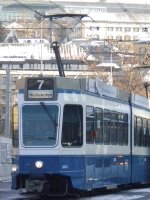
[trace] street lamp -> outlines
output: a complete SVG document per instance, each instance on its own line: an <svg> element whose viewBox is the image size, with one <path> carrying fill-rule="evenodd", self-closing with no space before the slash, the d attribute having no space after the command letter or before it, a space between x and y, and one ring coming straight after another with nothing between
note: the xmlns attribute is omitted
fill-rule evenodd
<svg viewBox="0 0 150 200"><path fill-rule="evenodd" d="M140 65L142 66L138 66L131 69L131 71L138 69L150 69L150 65ZM144 81L146 82L143 82L144 87L146 92L146 97L148 98L149 97L148 92L148 87L150 86L150 82Z"/></svg>
<svg viewBox="0 0 150 200"><path fill-rule="evenodd" d="M146 95L147 99L149 97L148 90L149 85L150 87L150 82L144 82L144 87L146 91Z"/></svg>

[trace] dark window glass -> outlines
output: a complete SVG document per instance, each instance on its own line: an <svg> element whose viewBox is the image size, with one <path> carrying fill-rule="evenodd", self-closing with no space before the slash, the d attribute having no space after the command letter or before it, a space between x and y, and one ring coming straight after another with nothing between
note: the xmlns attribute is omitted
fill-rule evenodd
<svg viewBox="0 0 150 200"><path fill-rule="evenodd" d="M111 138L111 143L112 145L116 145L117 143L117 122L111 122L110 132Z"/></svg>
<svg viewBox="0 0 150 200"><path fill-rule="evenodd" d="M128 114L122 113L118 113L118 144L121 145L128 145Z"/></svg>
<svg viewBox="0 0 150 200"><path fill-rule="evenodd" d="M106 109L104 109L103 113L104 111L103 116L104 123L103 136L104 144L106 144L106 145L110 144L110 111Z"/></svg>
<svg viewBox="0 0 150 200"><path fill-rule="evenodd" d="M120 145L124 145L125 143L125 124L123 122L119 121L118 122L118 144Z"/></svg>
<svg viewBox="0 0 150 200"><path fill-rule="evenodd" d="M65 105L64 107L63 118L62 135L62 146L65 147L78 147L82 146L83 142L83 110L82 106L78 105Z"/></svg>
<svg viewBox="0 0 150 200"><path fill-rule="evenodd" d="M117 122L118 116L117 112L113 112L112 110L111 115L111 120L116 120Z"/></svg>
<svg viewBox="0 0 150 200"><path fill-rule="evenodd" d="M96 108L95 111L95 130L96 132L95 143L102 143L103 141L103 113L101 108Z"/></svg>
<svg viewBox="0 0 150 200"><path fill-rule="evenodd" d="M137 146L138 145L137 136L137 117L135 115L134 120L134 145Z"/></svg>
<svg viewBox="0 0 150 200"><path fill-rule="evenodd" d="M111 112L111 120L110 133L110 137L111 143L112 145L116 145L117 143L117 119L118 117L117 112Z"/></svg>
<svg viewBox="0 0 150 200"><path fill-rule="evenodd" d="M142 127L142 118L138 117L137 116L136 125L136 131L135 135L136 139L136 145L138 146L142 146L143 144L143 140Z"/></svg>
<svg viewBox="0 0 150 200"><path fill-rule="evenodd" d="M146 146L144 147L148 146L148 132L147 123L147 119L143 119L143 146Z"/></svg>
<svg viewBox="0 0 150 200"><path fill-rule="evenodd" d="M58 106L56 105L50 105L40 104L38 105L24 105L22 108L22 126L23 144L26 146L52 146L56 145L57 134L58 114Z"/></svg>
<svg viewBox="0 0 150 200"><path fill-rule="evenodd" d="M94 134L93 136L94 132L94 107L90 106L87 106L86 109L86 142L89 143L94 143Z"/></svg>
<svg viewBox="0 0 150 200"><path fill-rule="evenodd" d="M128 114L125 114L125 119L124 117L125 121L124 125L125 133L125 145L128 145Z"/></svg>

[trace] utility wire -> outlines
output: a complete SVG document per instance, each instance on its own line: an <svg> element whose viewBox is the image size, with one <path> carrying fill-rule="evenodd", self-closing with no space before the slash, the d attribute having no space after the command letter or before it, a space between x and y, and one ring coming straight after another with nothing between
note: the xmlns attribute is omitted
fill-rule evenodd
<svg viewBox="0 0 150 200"><path fill-rule="evenodd" d="M17 0L11 0L17 3L19 5L31 11L31 12L35 12L36 14L41 15L41 13L40 13L36 10L33 9L29 6L24 3L21 2Z"/></svg>
<svg viewBox="0 0 150 200"><path fill-rule="evenodd" d="M64 14L60 14L48 15L44 15L36 10L34 10L24 3L21 2L17 0L12 0L14 1L18 4L28 9L33 12L37 15L36 18L40 21L41 21L46 18L49 18L50 22L52 23L54 19L62 19L60 18L70 17L75 19L75 22L73 26L71 27L73 28L66 28L67 31L67 29L69 30L67 34L66 32L65 38L61 39L60 44L63 43L64 39L68 37L71 31L74 30L77 25L81 20L82 18L87 16L88 15L80 14L82 15L78 14L71 14L66 12L61 6L49 0L51 9L54 8L59 8L64 12L66 13ZM61 26L62 26L61 23L59 23L55 22ZM68 13L68 16L67 15Z"/></svg>
<svg viewBox="0 0 150 200"><path fill-rule="evenodd" d="M122 9L127 16L129 16L130 19L134 22L136 22L134 23L143 29L145 28L145 33L146 31L149 35L150 33L148 32L148 28L146 29L147 28L142 25L144 24L142 24L138 21L137 20L134 16L134 14L131 10L131 13L123 4L116 0L114 0L118 6Z"/></svg>

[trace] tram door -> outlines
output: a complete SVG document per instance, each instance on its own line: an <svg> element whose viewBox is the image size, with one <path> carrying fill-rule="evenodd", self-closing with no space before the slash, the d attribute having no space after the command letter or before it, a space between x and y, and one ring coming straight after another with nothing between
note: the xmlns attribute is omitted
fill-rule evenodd
<svg viewBox="0 0 150 200"><path fill-rule="evenodd" d="M86 167L85 171L86 169L86 189L90 191L91 190L94 188L94 175L95 163L93 158L89 156L87 156L85 161Z"/></svg>
<svg viewBox="0 0 150 200"><path fill-rule="evenodd" d="M94 130L94 107L92 106L87 106L86 109L86 145L87 153L85 163L86 169L85 167L86 173L86 189L88 190L93 189L94 172L95 166L95 162L94 158L92 154L93 154L94 140L94 134L93 136Z"/></svg>
<svg viewBox="0 0 150 200"><path fill-rule="evenodd" d="M102 144L103 140L103 134L102 136L103 130L103 112L101 108L95 108L91 106L87 106L86 109L86 141L87 151L89 155L86 156L86 177L87 189L92 189L104 183L102 183L103 175L103 165L102 158L98 156L97 158L96 153L96 144Z"/></svg>

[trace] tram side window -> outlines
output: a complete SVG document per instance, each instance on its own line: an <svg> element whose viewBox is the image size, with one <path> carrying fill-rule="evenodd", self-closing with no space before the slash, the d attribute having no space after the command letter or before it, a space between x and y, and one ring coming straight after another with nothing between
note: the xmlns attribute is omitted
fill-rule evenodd
<svg viewBox="0 0 150 200"><path fill-rule="evenodd" d="M118 113L118 144L121 145L128 145L128 115L123 113Z"/></svg>
<svg viewBox="0 0 150 200"><path fill-rule="evenodd" d="M86 143L94 143L94 134L93 136L94 128L94 107L90 106L87 106L86 109Z"/></svg>
<svg viewBox="0 0 150 200"><path fill-rule="evenodd" d="M111 143L112 145L116 145L117 143L117 122L118 116L117 112L113 112L112 110L111 115L111 120L110 124L111 122L110 131L110 137Z"/></svg>
<svg viewBox="0 0 150 200"><path fill-rule="evenodd" d="M147 147L148 145L148 128L147 130L148 120L147 119L143 119L143 146Z"/></svg>
<svg viewBox="0 0 150 200"><path fill-rule="evenodd" d="M137 139L136 135L137 131L137 118L138 117L134 116L134 146L137 146Z"/></svg>
<svg viewBox="0 0 150 200"><path fill-rule="evenodd" d="M125 131L124 129L125 133L125 135L124 142L125 140L125 145L128 145L128 114L124 114L124 127Z"/></svg>
<svg viewBox="0 0 150 200"><path fill-rule="evenodd" d="M83 110L82 106L78 105L65 105L64 108L63 117L62 134L62 146L65 147L78 147L82 146L83 142Z"/></svg>
<svg viewBox="0 0 150 200"><path fill-rule="evenodd" d="M103 132L104 144L108 145L109 143L110 145L110 111L106 109L104 109L103 113L104 127L103 131L105 132Z"/></svg>
<svg viewBox="0 0 150 200"><path fill-rule="evenodd" d="M142 129L142 118L140 117L135 117L135 127L134 131L135 129L134 136L135 136L134 141L135 146L142 146L143 144Z"/></svg>
<svg viewBox="0 0 150 200"><path fill-rule="evenodd" d="M95 108L95 130L96 132L95 143L103 143L103 112L101 108Z"/></svg>

